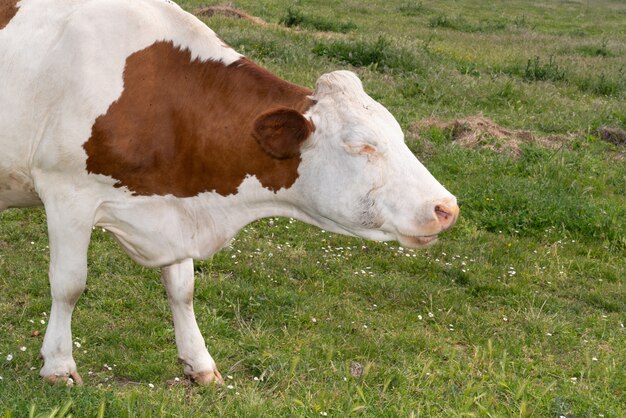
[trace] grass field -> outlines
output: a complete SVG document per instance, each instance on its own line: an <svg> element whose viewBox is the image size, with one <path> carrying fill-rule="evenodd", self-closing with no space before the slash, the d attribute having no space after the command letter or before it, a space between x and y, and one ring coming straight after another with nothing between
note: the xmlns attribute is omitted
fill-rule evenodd
<svg viewBox="0 0 626 418"><path fill-rule="evenodd" d="M373 2L324 0L307 2L236 0L234 6L266 21L267 25L221 16L203 18L226 42L286 79L312 87L319 74L342 67L358 72L370 94L390 109L407 133L407 143L431 171L461 202L461 217L455 228L442 236L439 244L422 251L405 250L396 243L376 243L331 234L288 219L264 219L246 227L231 245L210 260L196 262L196 315L208 346L226 380L225 386L197 387L184 380L176 354L171 316L158 271L134 265L106 233L94 231L90 249L88 286L73 315L74 355L86 385L79 387L51 386L38 378L40 348L50 306L45 215L42 210L9 210L0 214L0 417L45 416L169 416L467 416L624 417L626 404L626 145L602 140L604 127L626 130L626 3L617 0L581 1L471 1ZM519 143L510 153L505 139L481 135L473 148L459 145L453 129L418 122L434 117L444 121L480 114L507 128L529 130L537 140ZM182 1L188 11L212 2Z"/></svg>

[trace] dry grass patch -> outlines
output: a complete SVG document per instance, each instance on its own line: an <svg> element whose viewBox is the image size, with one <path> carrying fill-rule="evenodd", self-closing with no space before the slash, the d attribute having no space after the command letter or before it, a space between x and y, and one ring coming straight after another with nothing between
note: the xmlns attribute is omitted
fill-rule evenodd
<svg viewBox="0 0 626 418"><path fill-rule="evenodd" d="M537 137L531 131L507 129L480 115L476 115L449 121L444 121L436 117L424 119L414 124L410 129L415 134L419 136L419 131L434 128L442 129L458 145L469 148L483 148L517 157L521 154L521 143L532 143L547 148L555 149L561 147L572 135L554 135L543 137Z"/></svg>
<svg viewBox="0 0 626 418"><path fill-rule="evenodd" d="M598 129L597 133L600 138L605 141L611 143L618 145L626 145L626 133L623 129L612 127L606 127L606 126Z"/></svg>
<svg viewBox="0 0 626 418"><path fill-rule="evenodd" d="M210 17L217 15L222 16L246 20L262 26L268 25L262 18L250 15L243 11L237 9L231 6L225 5L219 5L215 6L206 6L200 7L194 10L193 14L197 16Z"/></svg>

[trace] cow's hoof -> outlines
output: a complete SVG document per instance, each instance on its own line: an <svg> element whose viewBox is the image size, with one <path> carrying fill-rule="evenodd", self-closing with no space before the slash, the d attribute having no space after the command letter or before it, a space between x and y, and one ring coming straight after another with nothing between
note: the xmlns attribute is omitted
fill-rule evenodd
<svg viewBox="0 0 626 418"><path fill-rule="evenodd" d="M220 373L216 368L215 370L191 374L190 376L192 380L196 383L200 385L219 384L223 384L224 382Z"/></svg>
<svg viewBox="0 0 626 418"><path fill-rule="evenodd" d="M68 374L55 374L43 376L44 379L49 382L55 384L64 384L68 386L78 385L79 386L83 385L82 377L75 371Z"/></svg>

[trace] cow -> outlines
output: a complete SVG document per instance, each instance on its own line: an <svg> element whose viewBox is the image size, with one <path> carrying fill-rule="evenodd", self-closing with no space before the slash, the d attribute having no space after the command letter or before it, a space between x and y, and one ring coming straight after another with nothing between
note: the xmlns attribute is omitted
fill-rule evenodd
<svg viewBox="0 0 626 418"><path fill-rule="evenodd" d="M107 229L131 258L143 266L160 268L173 316L178 356L188 377L201 385L223 380L199 330L193 310L194 259L206 259L228 244L240 229L257 219L273 216L291 217L333 232L379 241L396 240L406 247L424 247L455 223L459 211L456 198L431 175L405 144L402 129L388 110L365 93L361 81L354 73L340 70L321 75L312 90L283 80L244 57L219 39L210 28L169 0L0 0L0 209L44 206L47 218L50 253L49 275L52 303L49 320L41 351L43 366L39 375L52 382L82 382L72 355L71 314L86 285L88 244L93 227Z"/></svg>

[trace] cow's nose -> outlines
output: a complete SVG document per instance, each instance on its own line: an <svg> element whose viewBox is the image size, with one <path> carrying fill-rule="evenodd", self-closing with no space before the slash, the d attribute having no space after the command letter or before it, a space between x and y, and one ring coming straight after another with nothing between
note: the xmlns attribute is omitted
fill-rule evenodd
<svg viewBox="0 0 626 418"><path fill-rule="evenodd" d="M451 228L455 223L458 217L459 212L459 208L457 204L453 202L443 202L436 204L434 211L443 231L444 230Z"/></svg>

